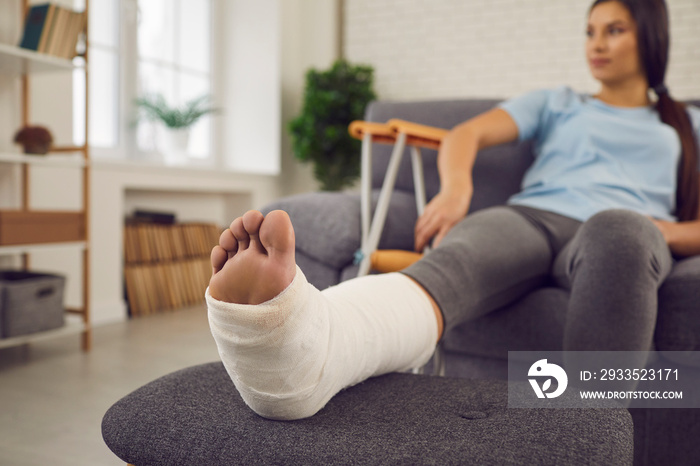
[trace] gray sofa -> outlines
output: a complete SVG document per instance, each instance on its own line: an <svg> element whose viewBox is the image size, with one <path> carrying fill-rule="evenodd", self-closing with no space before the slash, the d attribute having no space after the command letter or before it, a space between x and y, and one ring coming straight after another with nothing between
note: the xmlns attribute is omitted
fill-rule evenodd
<svg viewBox="0 0 700 466"><path fill-rule="evenodd" d="M566 317L568 291L549 284L534 291L520 301L455 329L446 335L444 341L447 376L467 378L507 378L507 351L562 351L563 323ZM296 260L311 283L322 289L357 275L357 268L353 263L353 256L360 246L360 210L359 195L350 193L312 193L285 198L266 206L263 210L283 209L288 212L294 224L297 241ZM681 352L700 351L700 256L677 261L670 276L659 291L659 310L655 339L656 350L668 352L668 357L677 359ZM700 409L652 409L631 407L635 434L635 464L697 464L700 458ZM533 159L532 148L528 142L487 149L478 156L474 171L475 191L470 212L502 203L519 188L522 175ZM395 118L446 128L495 106L498 100L450 100L418 102L374 102L368 107L366 120L382 122ZM407 153L403 160L380 245L384 249L412 249L414 224L416 220L410 159ZM428 200L437 193L439 186L435 151L422 150ZM375 202L388 162L391 146L375 145L373 171ZM700 361L681 360L686 365L689 376L700 379Z"/></svg>

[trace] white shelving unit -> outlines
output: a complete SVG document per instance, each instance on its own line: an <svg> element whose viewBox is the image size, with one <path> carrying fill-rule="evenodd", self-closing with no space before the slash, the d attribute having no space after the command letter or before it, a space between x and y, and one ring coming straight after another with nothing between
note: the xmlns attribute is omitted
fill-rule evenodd
<svg viewBox="0 0 700 466"><path fill-rule="evenodd" d="M68 155L64 154L30 155L15 153L4 153L0 152L0 163L15 164L25 164L41 166L71 167L78 168L86 166L86 162L82 154L77 153Z"/></svg>
<svg viewBox="0 0 700 466"><path fill-rule="evenodd" d="M89 206L89 183L90 177L89 148L86 144L79 147L52 148L54 152L46 155L29 155L7 152L0 152L0 164L14 164L22 167L22 210L29 211L29 186L31 178L31 167L35 166L68 167L80 170L82 174L82 208L78 211L84 215L85 229L84 240L53 243L0 245L0 255L22 255L25 269L29 269L30 254L36 254L52 250L70 250L82 255L82 307L78 309L67 309L66 325L57 329L8 338L0 338L0 348L21 345L45 339L68 335L81 334L83 351L89 351L91 344L91 334L89 301L89 234L87 230ZM47 73L70 73L77 68L85 72L85 82L88 82L87 54L84 58L84 66L74 64L73 60L64 59L6 44L0 44L0 73L16 77L21 80L22 87L21 104L23 125L31 123L29 112L30 93L29 88L31 75ZM87 141L87 122L88 96L85 95L85 110L86 114L85 141ZM22 0L23 11L27 12L29 5L28 0ZM86 0L85 6L86 12L90 1Z"/></svg>
<svg viewBox="0 0 700 466"><path fill-rule="evenodd" d="M69 71L76 68L71 60L55 57L19 47L6 44L0 44L0 71L6 74L22 75L55 71Z"/></svg>

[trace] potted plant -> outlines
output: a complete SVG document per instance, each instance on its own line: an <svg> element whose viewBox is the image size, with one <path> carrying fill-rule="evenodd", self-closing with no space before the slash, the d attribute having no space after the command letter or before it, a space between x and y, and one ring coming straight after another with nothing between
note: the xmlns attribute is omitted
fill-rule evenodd
<svg viewBox="0 0 700 466"><path fill-rule="evenodd" d="M309 70L306 75L306 84L302 112L289 125L295 157L304 162L312 162L314 176L320 182L322 190L335 191L352 185L360 175L360 162L361 142L351 137L348 132L348 126L353 120L362 119L367 104L376 98L373 88L373 67L365 65L353 65L344 60L338 60L326 71Z"/></svg>
<svg viewBox="0 0 700 466"><path fill-rule="evenodd" d="M53 138L50 132L47 128L40 126L23 126L15 135L14 142L23 145L24 153L29 154L33 154L44 155L48 153L53 142Z"/></svg>
<svg viewBox="0 0 700 466"><path fill-rule="evenodd" d="M177 162L182 160L188 144L190 127L206 114L218 111L210 105L210 96L206 95L190 100L180 107L171 107L161 94L150 94L135 100L135 104L139 110L142 117L148 120L160 122L166 130L163 134L164 153L166 161Z"/></svg>

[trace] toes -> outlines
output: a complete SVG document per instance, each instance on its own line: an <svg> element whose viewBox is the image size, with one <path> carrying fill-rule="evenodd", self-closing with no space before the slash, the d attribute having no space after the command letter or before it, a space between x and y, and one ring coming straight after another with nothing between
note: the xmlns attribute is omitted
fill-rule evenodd
<svg viewBox="0 0 700 466"><path fill-rule="evenodd" d="M238 250L248 249L250 242L250 237L248 233L244 227L242 218L238 217L231 223L230 230L236 242L237 242Z"/></svg>
<svg viewBox="0 0 700 466"><path fill-rule="evenodd" d="M294 232L291 222L287 213L280 210L269 212L268 216L264 216L258 211L248 211L241 217L234 220L228 230L224 231L220 238L220 247L227 251L229 258L238 251L252 247L267 255L269 250L273 250L277 253L286 253L294 251Z"/></svg>
<svg viewBox="0 0 700 466"><path fill-rule="evenodd" d="M211 255L211 261L214 274L218 273L223 267L228 259L228 252L223 247L219 246L215 246L212 250Z"/></svg>
<svg viewBox="0 0 700 466"><path fill-rule="evenodd" d="M230 229L226 229L221 235L219 239L219 246L228 252L229 256L231 256L237 252L238 246L238 242Z"/></svg>
<svg viewBox="0 0 700 466"><path fill-rule="evenodd" d="M272 253L294 253L295 242L294 231L290 218L287 213L281 210L277 210L269 213L265 218L260 228L260 240L265 249Z"/></svg>
<svg viewBox="0 0 700 466"><path fill-rule="evenodd" d="M242 218L242 224L250 239L249 247L254 247L260 250L260 252L266 252L265 249L261 243L259 237L261 226L263 223L264 217L261 212L252 210L245 213Z"/></svg>

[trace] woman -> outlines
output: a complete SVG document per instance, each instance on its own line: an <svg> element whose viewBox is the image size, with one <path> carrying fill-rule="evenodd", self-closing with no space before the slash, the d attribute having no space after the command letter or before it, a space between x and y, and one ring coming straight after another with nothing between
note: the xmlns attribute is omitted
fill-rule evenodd
<svg viewBox="0 0 700 466"><path fill-rule="evenodd" d="M697 146L688 112L671 98L664 82L668 51L667 11L663 0L640 2L612 0L597 0L589 11L586 52L592 74L601 84L596 96L580 95L567 88L529 93L454 128L443 142L438 157L441 188L416 224L416 247L418 251L432 239L435 248L425 258L400 273L358 278L320 292L307 283L294 261L294 234L287 214L276 210L265 217L253 211L234 221L212 252L213 275L207 295L211 328L227 371L247 404L262 416L278 419L296 419L314 415L336 392L372 376L424 365L444 331L514 301L550 276L571 291L564 340L564 350L616 350L643 351L651 348L656 315L656 292L672 266L672 253L680 256L700 253L700 236ZM478 150L518 139L535 139L537 158L523 180L523 190L504 205L466 216L472 195L471 169ZM650 89L656 93L657 103L650 101Z"/></svg>

